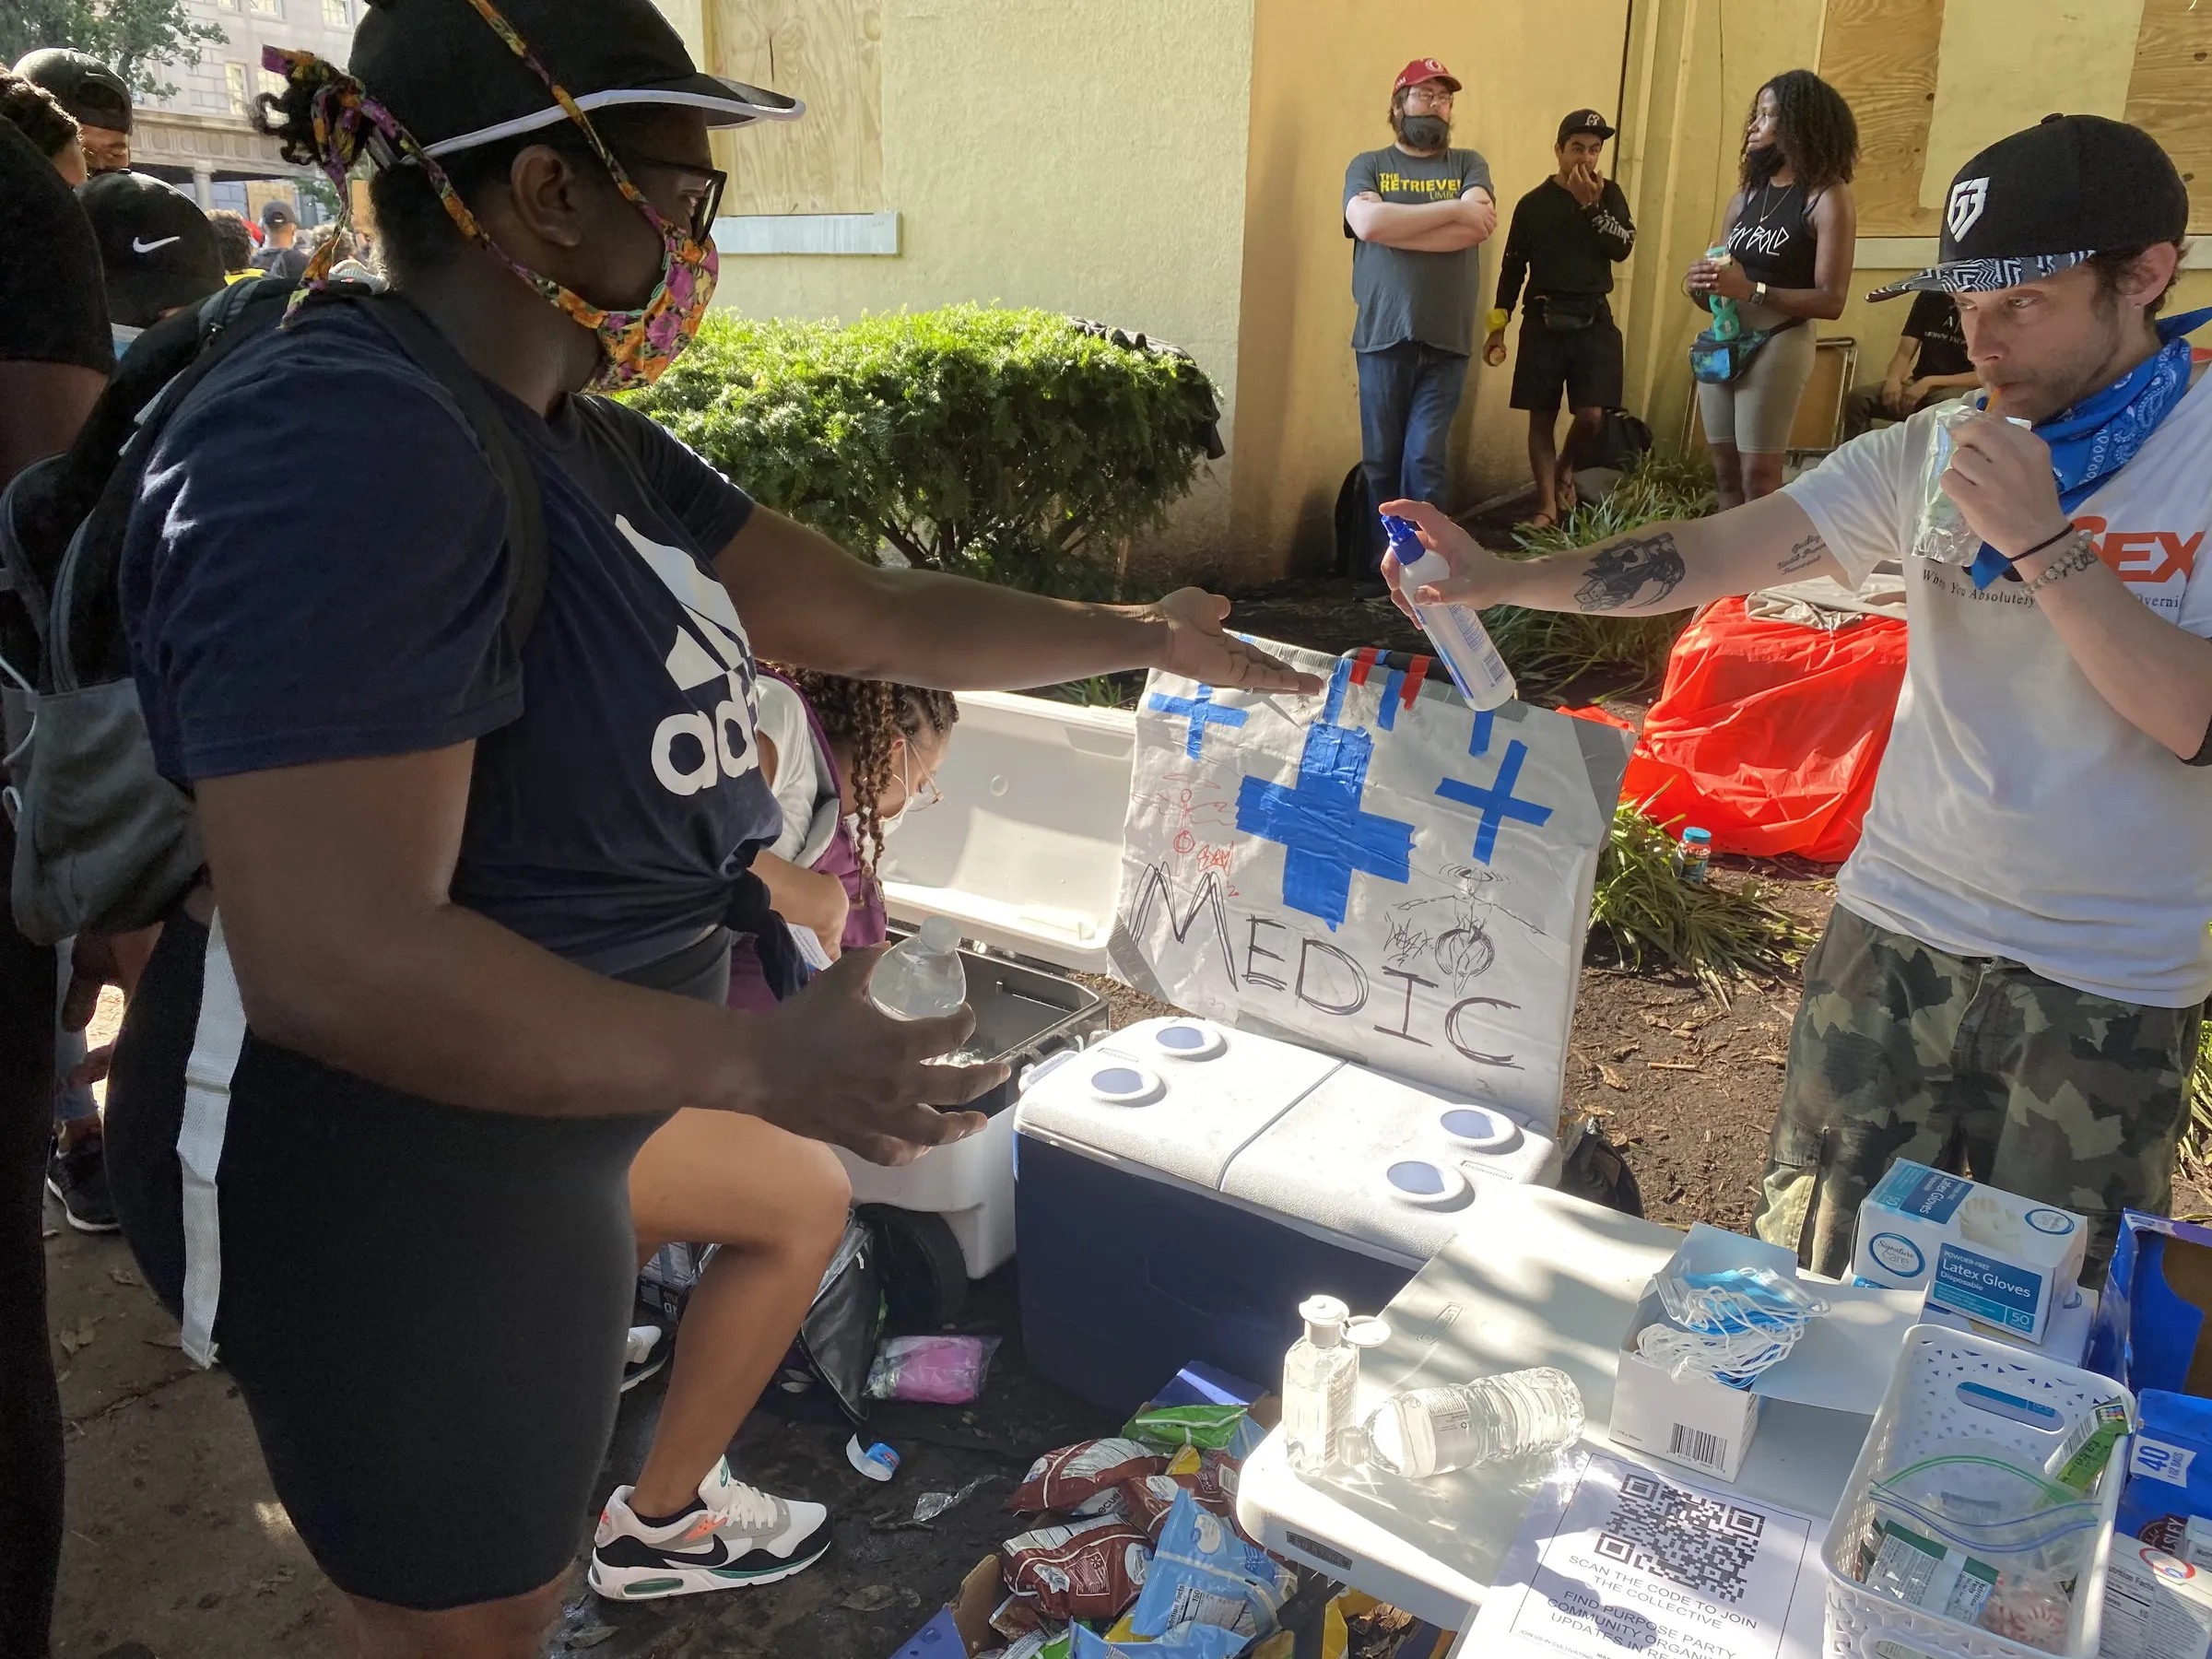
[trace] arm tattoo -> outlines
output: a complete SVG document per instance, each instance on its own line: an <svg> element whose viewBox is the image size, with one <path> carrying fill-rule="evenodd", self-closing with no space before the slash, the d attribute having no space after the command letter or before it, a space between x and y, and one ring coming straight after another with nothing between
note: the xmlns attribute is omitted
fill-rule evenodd
<svg viewBox="0 0 2212 1659"><path fill-rule="evenodd" d="M1573 594L1583 612L1614 611L1630 607L1655 608L1683 582L1687 571L1672 533L1664 531L1651 535L1629 535L1600 547L1585 569L1585 579Z"/></svg>
<svg viewBox="0 0 2212 1659"><path fill-rule="evenodd" d="M1823 539L1816 534L1794 544L1776 567L1778 573L1789 574L1816 564L1827 551Z"/></svg>

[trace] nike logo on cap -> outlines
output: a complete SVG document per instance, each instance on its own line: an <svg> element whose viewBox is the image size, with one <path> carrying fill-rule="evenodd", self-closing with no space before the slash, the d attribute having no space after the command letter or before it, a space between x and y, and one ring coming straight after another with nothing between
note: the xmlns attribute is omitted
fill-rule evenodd
<svg viewBox="0 0 2212 1659"><path fill-rule="evenodd" d="M141 254L148 253L182 240L181 233L148 242L134 236L132 243L134 253Z"/></svg>

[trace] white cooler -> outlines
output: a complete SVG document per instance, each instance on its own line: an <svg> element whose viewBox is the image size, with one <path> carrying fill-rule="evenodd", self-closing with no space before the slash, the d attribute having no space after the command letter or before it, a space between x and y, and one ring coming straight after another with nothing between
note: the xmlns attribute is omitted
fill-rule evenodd
<svg viewBox="0 0 2212 1659"><path fill-rule="evenodd" d="M1377 1310L1459 1230L1485 1186L1556 1180L1559 1154L1551 1136L1503 1110L1406 1083L1314 1050L1189 1018L1142 1021L1082 1052L1057 1056L1034 1069L1016 1113L1024 1343L1030 1365L1071 1392L1113 1410L1135 1406L1186 1361L1197 1359L1269 1384L1297 1331L1296 1303L1307 1294L1335 1293L1360 1311Z"/></svg>

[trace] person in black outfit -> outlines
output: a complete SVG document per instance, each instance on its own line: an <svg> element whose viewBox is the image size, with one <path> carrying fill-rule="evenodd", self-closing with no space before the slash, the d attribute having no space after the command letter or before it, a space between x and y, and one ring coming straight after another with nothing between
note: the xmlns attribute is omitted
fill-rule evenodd
<svg viewBox="0 0 2212 1659"><path fill-rule="evenodd" d="M1969 359L1957 307L1949 294L1924 291L1916 297L1882 383L1854 388L1847 400L1843 437L1847 440L1867 431L1877 420L1900 420L1933 404L1944 402L1980 382Z"/></svg>
<svg viewBox="0 0 2212 1659"><path fill-rule="evenodd" d="M53 1112L57 953L21 935L6 905L0 903L0 1654L37 1656L46 1653L62 1530L64 1436L48 1340L41 1203ZM0 118L0 488L29 464L66 447L106 381L113 361L94 237L67 184L43 152L10 121ZM0 678L13 685L30 669L29 618L12 598L0 594ZM0 815L0 868L13 862L13 827Z"/></svg>
<svg viewBox="0 0 2212 1659"><path fill-rule="evenodd" d="M1612 265L1630 256L1635 233L1624 194L1597 167L1604 146L1616 133L1599 112L1584 108L1563 118L1554 149L1559 170L1517 202L1509 230L1483 358L1493 367L1503 363L1505 326L1526 280L1528 298L1512 382L1511 406L1529 414L1528 453L1539 504L1531 524L1548 526L1574 506L1573 469L1602 429L1605 412L1622 397L1623 343L1606 298L1613 287ZM1563 388L1572 418L1564 447L1555 451L1555 429Z"/></svg>
<svg viewBox="0 0 2212 1659"><path fill-rule="evenodd" d="M109 1170L117 1212L149 1287L183 1317L185 1353L229 1369L299 1537L344 1594L364 1659L536 1659L559 1606L615 1418L638 1263L627 1185L635 1151L681 1107L752 1124L754 1146L834 1167L822 1140L888 1164L982 1128L961 1106L1006 1079L1005 1065L936 1065L973 1030L973 1016L898 1022L867 997L876 949L851 950L804 987L750 861L782 827L756 741L756 657L939 688L1030 686L1143 665L1265 691L1319 688L1222 629L1227 601L1188 589L1149 606L1079 606L921 570L880 570L754 500L641 412L601 393L652 382L699 327L719 267L711 235L723 187L708 129L799 116L794 100L700 73L651 0L371 0L343 70L300 53L257 117L288 159L340 179L365 160L392 290L371 300L312 290L285 325L250 337L182 399L150 448L121 552L118 595L155 761L191 791L208 869L171 913L118 1041L108 1099ZM620 1540L626 1562L765 1583L812 1559L823 1512L740 1481L723 1462L680 1513L641 1517ZM479 433L499 433L537 488L545 582L535 627L510 633L510 501ZM268 535L305 470L347 486L300 535ZM735 943L785 999L771 1011L724 1006Z"/></svg>
<svg viewBox="0 0 2212 1659"><path fill-rule="evenodd" d="M266 274L279 276L297 282L304 274L311 259L307 250L297 245L299 222L292 209L283 202L272 200L264 205L261 218L267 243L253 257L253 267Z"/></svg>

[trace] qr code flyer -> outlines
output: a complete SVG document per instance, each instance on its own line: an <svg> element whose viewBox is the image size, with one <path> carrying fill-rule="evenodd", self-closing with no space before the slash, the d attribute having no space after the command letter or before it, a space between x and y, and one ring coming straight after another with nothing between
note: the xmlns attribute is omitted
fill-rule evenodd
<svg viewBox="0 0 2212 1659"><path fill-rule="evenodd" d="M1825 1589L1818 1553L1825 1526L1812 1518L1720 1487L1662 1474L1600 1451L1567 1460L1532 1506L1529 1517L1478 1617L1473 1652L1527 1659L1541 1654L1657 1659L1812 1659L1821 1649Z"/></svg>

